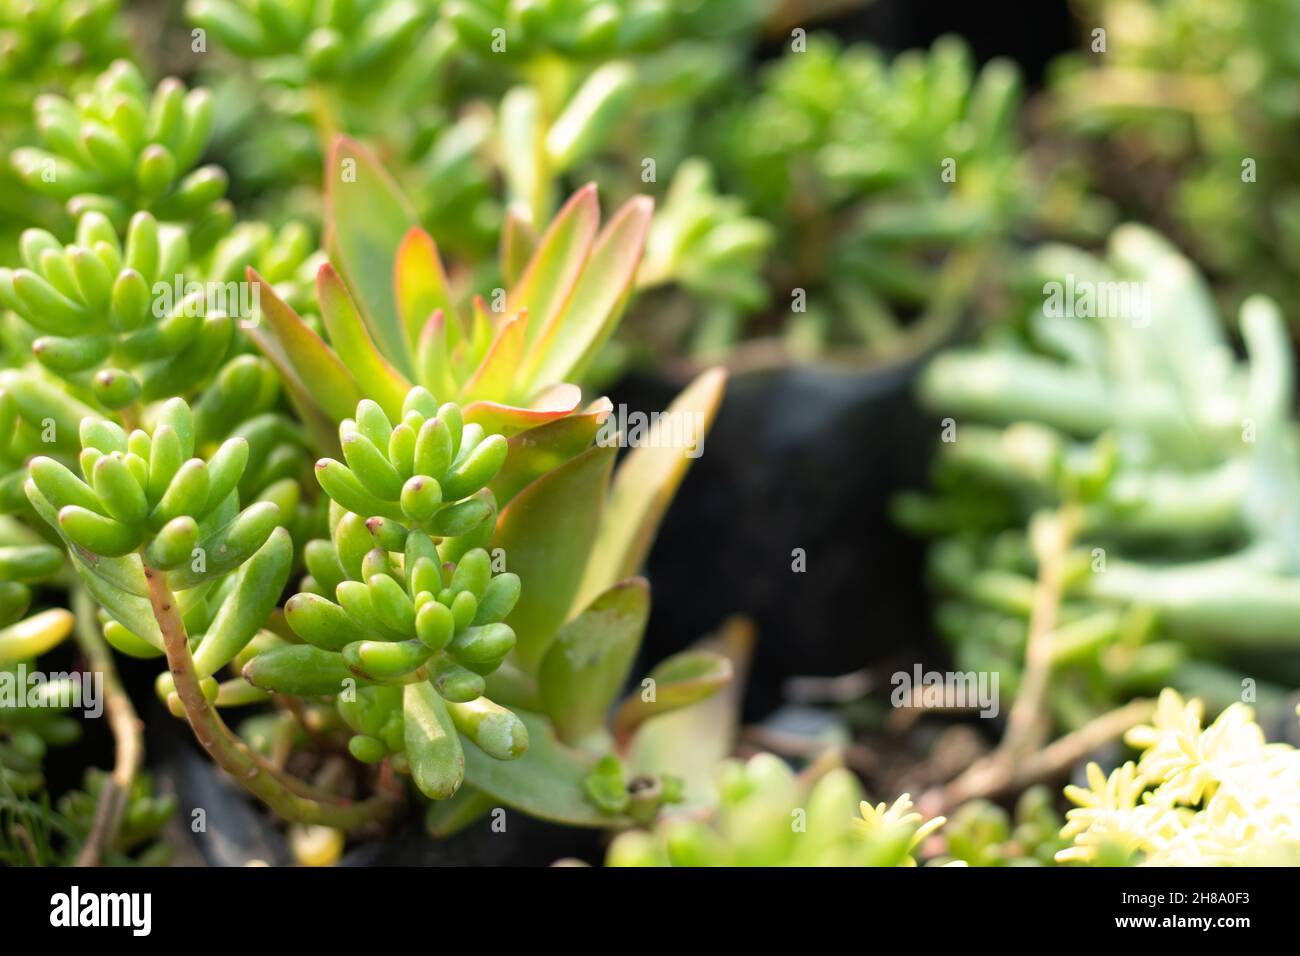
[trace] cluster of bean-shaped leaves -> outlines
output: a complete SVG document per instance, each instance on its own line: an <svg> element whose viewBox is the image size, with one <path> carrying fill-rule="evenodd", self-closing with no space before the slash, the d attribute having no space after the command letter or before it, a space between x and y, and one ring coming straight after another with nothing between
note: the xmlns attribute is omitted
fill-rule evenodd
<svg viewBox="0 0 1300 956"><path fill-rule="evenodd" d="M0 6L0 82L0 116L29 112L34 91L68 86L81 70L100 70L125 50L124 33L117 19L118 0L8 0Z"/></svg>
<svg viewBox="0 0 1300 956"><path fill-rule="evenodd" d="M741 0L706 0L687 4L670 0L460 0L452 0L443 7L443 17L455 30L459 49L482 58L500 54L520 58L553 54L576 59L594 59L656 49L679 37L713 39L751 29L765 13L765 5Z"/></svg>
<svg viewBox="0 0 1300 956"><path fill-rule="evenodd" d="M485 676L496 670L515 645L515 633L504 621L521 593L517 574L495 572L485 547L495 523L495 501L485 487L505 462L506 440L463 421L458 405L438 402L419 386L407 393L401 421L394 426L377 404L363 399L354 418L341 423L340 438L347 464L326 458L317 463L317 477L331 500L331 540L310 541L304 550L309 575L285 607L285 621L305 644L285 644L256 655L242 669L247 682L267 690L301 696L336 695L341 716L354 733L348 747L356 758L373 763L392 755L397 768L411 771L421 791L434 798L450 796L459 785L464 771L458 731L497 760L518 757L527 748L527 728L512 713L485 697Z"/></svg>
<svg viewBox="0 0 1300 956"><path fill-rule="evenodd" d="M190 0L185 9L192 24L211 33L217 41L243 58L272 61L279 80L340 79L357 76L372 77L376 70L392 69L430 19L429 9L413 0L367 0L344 4L312 0Z"/></svg>
<svg viewBox="0 0 1300 956"><path fill-rule="evenodd" d="M210 93L200 88L189 92L179 80L167 78L151 91L136 65L119 59L96 79L91 89L70 100L52 93L36 98L35 123L43 146L15 149L10 160L27 188L62 201L73 218L96 209L121 228L135 210L149 210L161 220L194 223L197 232L191 237L196 247L207 248L227 231L234 219L230 204L223 200L228 176L217 166L192 167L201 157L211 131L213 111Z"/></svg>
<svg viewBox="0 0 1300 956"><path fill-rule="evenodd" d="M32 342L32 351L45 368L77 384L86 385L105 408L120 408L140 398L151 401L188 391L207 380L222 362L231 344L235 322L225 311L205 309L208 296L202 285L182 280L190 249L184 228L162 224L146 211L133 215L123 245L108 217L92 210L79 217L74 244L63 246L50 232L32 228L23 233L20 245L24 268L0 270L0 301L41 334Z"/></svg>

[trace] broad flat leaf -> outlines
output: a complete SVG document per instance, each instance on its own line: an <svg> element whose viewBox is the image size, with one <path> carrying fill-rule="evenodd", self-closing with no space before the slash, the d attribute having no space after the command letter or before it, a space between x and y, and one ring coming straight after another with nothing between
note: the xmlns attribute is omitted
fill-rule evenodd
<svg viewBox="0 0 1300 956"><path fill-rule="evenodd" d="M378 403L393 421L400 421L403 402L412 384L383 357L367 331L354 302L334 268L327 263L321 266L317 275L317 285L321 316L334 348L348 366L365 395Z"/></svg>
<svg viewBox="0 0 1300 956"><path fill-rule="evenodd" d="M586 578L578 593L575 608L583 606L614 583L639 571L652 544L660 522L693 459L686 454L688 449L661 446L660 435L653 429L644 444L630 451L620 465L612 487L608 512L602 522ZM706 370L676 398L667 411L678 421L700 426L694 434L697 451L705 448L705 437L716 415L725 389L726 372L719 368Z"/></svg>
<svg viewBox="0 0 1300 956"><path fill-rule="evenodd" d="M644 248L654 204L648 197L637 197L626 203L598 236L581 275L564 309L552 317L536 338L522 373L524 380L533 388L576 379L614 330L631 290Z"/></svg>
<svg viewBox="0 0 1300 956"><path fill-rule="evenodd" d="M575 385L565 384L548 389L540 395L527 408L490 401L474 401L463 408L465 421L480 423L488 433L498 433L508 437L517 433L569 415L576 411L581 401L581 389Z"/></svg>
<svg viewBox="0 0 1300 956"><path fill-rule="evenodd" d="M654 668L648 677L653 682L653 699L649 699L639 690L624 700L614 717L614 729L619 739L625 739L642 723L650 718L700 702L710 697L731 680L733 675L731 663L725 656L706 650L688 650L667 658Z"/></svg>
<svg viewBox="0 0 1300 956"><path fill-rule="evenodd" d="M525 310L501 323L494 340L474 373L462 388L461 393L466 399L479 398L489 400L501 399L510 395L518 375L518 369L524 353L528 321L528 315Z"/></svg>
<svg viewBox="0 0 1300 956"><path fill-rule="evenodd" d="M612 408L610 400L602 397L593 402L582 412L566 416L518 433L508 439L509 453L501 470L489 485L502 508L523 488L538 478L589 448Z"/></svg>
<svg viewBox="0 0 1300 956"><path fill-rule="evenodd" d="M576 192L559 212L543 235L517 287L508 294L505 312L510 314L526 307L531 315L529 344L564 306L584 266L599 225L599 210L595 184L589 184Z"/></svg>
<svg viewBox="0 0 1300 956"><path fill-rule="evenodd" d="M336 266L357 297L361 314L376 344L400 372L409 377L414 374L412 357L396 304L394 284L394 260L404 237L417 218L391 177L370 151L354 140L339 135L331 146L325 174L325 246L331 262Z"/></svg>
<svg viewBox="0 0 1300 956"><path fill-rule="evenodd" d="M417 347L424 325L433 313L440 309L449 314L454 313L455 305L451 295L450 286L434 240L426 231L413 226L403 238L395 258L393 278L396 307L404 329L407 341L412 350Z"/></svg>
<svg viewBox="0 0 1300 956"><path fill-rule="evenodd" d="M538 673L538 682L543 702L561 740L576 746L595 739L607 744L605 721L610 706L623 687L640 645L650 610L649 584L644 578L633 578L614 586L561 628L544 657Z"/></svg>
<svg viewBox="0 0 1300 956"><path fill-rule="evenodd" d="M585 797L584 781L594 765L594 758L566 747L557 740L549 722L540 715L516 709L516 714L528 728L529 749L515 760L501 761L488 756L470 741L464 744L466 781L502 803L525 812L531 816L561 824L599 828L628 826L633 822L625 815L604 813Z"/></svg>
<svg viewBox="0 0 1300 956"><path fill-rule="evenodd" d="M583 576L600 519L616 448L595 446L530 484L501 511L492 544L505 550L508 569L521 577L522 594L507 620L516 633L515 659L525 673L534 674L554 635L567 618L574 594Z"/></svg>
<svg viewBox="0 0 1300 956"><path fill-rule="evenodd" d="M250 267L247 271L248 279L258 288L259 322L246 331L293 390L301 390L310 401L336 422L353 415L357 404L364 396L351 374L335 352L275 293L272 286Z"/></svg>
<svg viewBox="0 0 1300 956"><path fill-rule="evenodd" d="M716 772L718 763L733 754L740 725L740 707L754 641L754 628L747 620L738 617L727 620L718 635L699 642L693 650L718 652L731 662L733 679L705 701L648 720L639 727L632 741L627 761L632 772L658 774L668 773L682 777L686 783L685 803L674 806L673 813L708 807L716 801Z"/></svg>

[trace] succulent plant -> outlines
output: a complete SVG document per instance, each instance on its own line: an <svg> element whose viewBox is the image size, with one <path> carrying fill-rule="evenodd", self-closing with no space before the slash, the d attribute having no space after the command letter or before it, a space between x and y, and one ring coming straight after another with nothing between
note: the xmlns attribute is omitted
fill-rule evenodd
<svg viewBox="0 0 1300 956"><path fill-rule="evenodd" d="M465 328L431 238L412 226L399 194L364 150L344 140L336 145L332 168L355 168L356 180L331 183L330 264L317 277L325 341L263 286L263 322L249 332L278 367L308 419L338 425L345 464L323 458L316 475L334 502L332 546L310 546L306 587L285 611L288 619L324 613L331 590L348 618L391 599L387 646L366 646L391 680L404 681L401 722L392 687L366 689L340 706L364 756L375 760L402 749L425 793L447 798L460 786L458 747L463 752L465 789L458 806L483 793L533 814L580 825L619 826L636 790L650 810L675 793L632 753L638 728L656 714L703 699L728 680L728 662L707 652L691 652L664 664L650 678L661 692L622 709L609 725L605 714L627 679L648 613L647 586L635 577L663 508L688 462L682 451L654 440L633 451L610 484L615 445L596 440L611 408L606 399L583 405L581 390L563 379L584 367L611 329L629 293L648 223L647 204L631 203L598 233L594 190L585 190L570 200L527 257L508 247L503 258L518 284L494 295L505 306L499 315L476 299ZM355 623L320 639L342 645L280 651L321 660L335 678L377 676L364 660ZM722 376L710 372L687 391L670 412L711 418L720 394ZM441 750L412 758L410 733L434 726L456 726L469 744L439 738ZM244 665L253 681L272 686L260 671L274 664L275 650ZM422 554L427 576L443 563L453 564L425 589L412 576ZM452 722L413 718L412 708L451 711Z"/></svg>
<svg viewBox="0 0 1300 956"><path fill-rule="evenodd" d="M1066 247L1046 247L1037 255L1024 335L942 353L922 373L920 396L948 432L936 473L937 495L899 501L897 514L913 526L941 537L930 553L933 577L944 599L936 616L963 669L996 670L1015 692L1041 550L1034 546L1039 513L1062 507L1072 514L1076 540L1068 552L1060 624L1053 641L1052 705L1059 724L1073 728L1130 695L1172 686L1225 705L1242 693L1237 672L1267 658L1271 676L1259 684L1260 703L1276 704L1295 677L1288 663L1300 634L1294 622L1297 608L1296 459L1290 350L1279 309L1263 296L1246 301L1239 320L1249 361L1238 362L1222 329L1207 287L1184 257L1150 230L1126 225L1113 235L1105 261Z"/></svg>
<svg viewBox="0 0 1300 956"><path fill-rule="evenodd" d="M746 199L751 212L775 224L780 241L771 279L779 300L795 303L783 330L794 352L804 355L820 353L829 347L866 344L886 350L899 348L906 317L935 312L945 295L968 299L972 288L959 267L935 268L966 253L994 251L1023 224L1032 208L1032 184L1017 137L1020 78L1012 64L997 60L977 71L963 42L948 36L927 51L907 51L889 63L870 46L840 47L829 38L813 37L805 51L787 53L766 67L756 94L732 106L704 135L716 143L709 151L726 189ZM720 315L721 327L700 330L700 348L715 349L743 333L733 316ZM961 277L960 289L947 288Z"/></svg>
<svg viewBox="0 0 1300 956"><path fill-rule="evenodd" d="M1087 766L1087 786L1067 786L1066 795L1076 806L1070 810L1061 835L1072 843L1055 856L1059 862L1107 863L1121 861L1155 866L1296 865L1300 858L1295 781L1300 752L1286 743L1268 743L1250 707L1238 700L1203 727L1204 703L1197 699L1185 701L1176 691L1163 690L1151 723L1130 729L1125 740L1143 751L1137 763L1129 761L1106 774L1095 762Z"/></svg>
<svg viewBox="0 0 1300 956"><path fill-rule="evenodd" d="M1295 299L1296 239L1300 234L1300 186L1288 161L1299 111L1291 93L1300 70L1287 40L1300 25L1300 8L1288 1L1255 4L1243 9L1222 0L1173 0L1156 6L1124 0L1090 0L1077 8L1086 49L1063 57L1053 66L1052 82L1044 106L1055 121L1054 132L1065 137L1063 146L1082 157L1093 187L1166 231L1216 278L1216 293L1229 315L1251 294L1268 294L1288 309Z"/></svg>
<svg viewBox="0 0 1300 956"><path fill-rule="evenodd" d="M52 87L67 89L80 74L101 69L126 50L123 33L117 20L118 0L6 0L0 7L0 77L3 81L3 91L0 95L0 113L6 125L15 114L28 111L36 93L49 91Z"/></svg>
<svg viewBox="0 0 1300 956"><path fill-rule="evenodd" d="M92 88L71 100L50 93L37 98L35 105L36 124L44 147L22 147L13 152L10 160L28 190L65 202L68 215L76 219L86 212L99 212L120 229L136 210L147 210L163 221L189 224L194 228L189 238L193 250L204 250L231 225L233 214L229 203L223 200L227 185L226 173L217 166L194 167L203 154L212 123L212 97L203 89L188 91L177 79L166 79L151 91L135 65L119 59L97 78Z"/></svg>
<svg viewBox="0 0 1300 956"><path fill-rule="evenodd" d="M927 821L912 811L907 794L890 806L866 804L858 781L850 771L821 762L798 776L777 756L761 753L744 762L729 760L718 768L720 798L710 821L686 817L664 819L653 831L630 830L618 835L610 845L605 865L618 866L915 866L912 852L922 840L945 823L942 817Z"/></svg>
<svg viewBox="0 0 1300 956"><path fill-rule="evenodd" d="M244 675L255 687L307 697L338 690L340 714L355 733L348 746L356 758L373 763L392 753L401 754L421 791L433 798L449 798L461 785L464 760L458 732L497 760L517 757L527 748L528 733L517 717L484 696L485 681L515 645L515 633L503 622L520 595L520 577L508 572L494 574L488 551L465 544L490 538L496 511L490 493L480 493L504 463L508 445L500 435L484 435L481 426L464 425L458 405L438 404L426 390L415 388L408 394L402 419L395 427L374 402L364 401L340 429L346 465L328 458L317 463L317 479L335 504L332 540L308 543L309 587L285 604L285 621L307 645L287 645L258 654L244 666Z"/></svg>

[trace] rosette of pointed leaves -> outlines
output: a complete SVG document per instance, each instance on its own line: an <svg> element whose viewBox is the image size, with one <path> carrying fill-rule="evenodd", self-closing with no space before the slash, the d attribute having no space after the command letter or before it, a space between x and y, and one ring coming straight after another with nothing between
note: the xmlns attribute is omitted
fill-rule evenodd
<svg viewBox="0 0 1300 956"><path fill-rule="evenodd" d="M329 161L327 250L331 264L322 267L317 279L320 315L329 343L316 334L255 271L248 278L260 286L261 323L249 333L277 368L325 448L331 443L320 430L349 416L361 396L372 398L392 420L401 419L403 401L413 384L461 404L465 421L506 436L579 412L582 395L570 381L580 375L612 332L630 292L649 224L650 203L638 197L624 206L602 230L594 186L574 195L533 248L521 229L507 238L504 259L511 290L496 289L489 303L480 297L464 308L455 295L432 238L413 224L413 215L396 186L368 152L351 141L339 139Z"/></svg>
<svg viewBox="0 0 1300 956"><path fill-rule="evenodd" d="M0 270L0 301L41 334L32 343L33 354L48 370L88 389L104 407L119 408L140 399L150 401L195 391L215 373L232 345L235 318L218 308L208 313L209 287L185 278L190 249L184 228L159 224L151 214L141 211L130 220L125 243L120 243L108 217L94 210L79 217L75 243L65 247L44 229L25 230L20 244L24 268ZM240 312L238 288L232 282L230 302L222 286L222 303Z"/></svg>
<svg viewBox="0 0 1300 956"><path fill-rule="evenodd" d="M92 88L70 100L48 93L35 101L35 120L43 148L23 147L12 152L11 162L26 186L34 192L66 202L67 213L75 218L88 211L98 211L121 229L135 210L148 210L162 220L193 224L191 243L195 249L205 249L225 232L234 217L224 198L227 176L218 166L194 167L204 151L212 124L212 102L207 90L188 91L177 79L165 79L151 92L135 65L120 59L96 79Z"/></svg>
<svg viewBox="0 0 1300 956"><path fill-rule="evenodd" d="M648 585L636 576L665 509L691 460L663 431L685 415L706 432L720 400L725 375L708 371L673 403L661 424L613 471L618 442L606 398L583 404L581 389L563 381L579 372L611 330L632 284L648 223L648 203L633 200L601 231L593 190L580 191L536 244L522 231L508 234L503 260L514 289L500 290L501 314L479 301L467 316L457 311L431 237L411 227L410 211L381 168L357 145L340 139L330 164L328 247L333 265L320 270L321 317L331 346L262 285L262 322L249 332L276 365L321 447L334 445L334 424L351 419L361 397L371 398L392 424L405 418L412 377L431 393L461 404L463 422L506 439L505 462L485 489L500 508L499 520L460 540L453 561L468 548L500 548L523 587L504 621L517 639L505 662L486 677L486 697L512 711L527 730L528 751L514 760L497 760L478 746L464 746L465 781L456 806L431 824L446 833L488 798L543 818L574 825L619 827L631 822L632 795L651 787L655 799L637 801L637 812L673 796L671 747L652 746L650 729L672 710L691 710L730 681L731 663L711 650L692 651L664 662L647 677L655 690L632 695L609 717L631 674L649 611ZM418 515L401 498L409 477L380 469L373 477L388 487L347 489L377 534ZM389 457L389 466L406 459L404 432ZM612 754L620 761L608 774L596 772L599 759ZM329 479L343 474L337 462L318 473ZM345 425L342 440L367 456ZM369 443L383 455L392 437Z"/></svg>
<svg viewBox="0 0 1300 956"><path fill-rule="evenodd" d="M254 656L242 671L251 684L273 691L308 696L338 693L340 714L355 732L349 746L356 757L371 763L398 753L423 792L433 798L448 798L460 787L464 761L457 732L497 759L513 759L527 749L528 731L513 714L484 697L485 677L498 667L515 644L515 633L503 621L518 600L521 581L513 573L494 574L487 551L472 542L490 539L496 506L485 486L500 470L508 449L504 438L463 422L458 405L437 403L425 389L415 388L408 395L396 427L375 403L363 400L340 428L346 465L328 458L317 463L317 478L334 503L331 542L315 541L307 546L308 581L285 607L285 619L306 645L285 645Z"/></svg>
<svg viewBox="0 0 1300 956"><path fill-rule="evenodd" d="M708 821L686 817L662 820L653 831L628 830L611 843L606 860L608 866L915 866L911 852L922 839L944 823L943 817L924 822L905 794L892 807L866 805L858 780L847 769L820 763L797 776L783 760L771 754L759 754L744 762L728 759L718 769L719 802Z"/></svg>
<svg viewBox="0 0 1300 956"><path fill-rule="evenodd" d="M279 508L266 500L241 509L238 488L248 457L248 441L231 438L207 458L194 457L194 419L188 404L176 397L158 409L152 433L137 429L128 434L117 424L90 416L82 422L81 478L52 457L33 458L26 492L34 508L66 541L75 569L112 620L104 634L119 651L149 658L163 654L164 640L150 603L145 567L164 573L188 632L193 638L194 669L215 698L219 687L211 676L233 658L260 629L284 588L293 556L289 533L278 526ZM171 695L170 675L163 674L159 691Z"/></svg>

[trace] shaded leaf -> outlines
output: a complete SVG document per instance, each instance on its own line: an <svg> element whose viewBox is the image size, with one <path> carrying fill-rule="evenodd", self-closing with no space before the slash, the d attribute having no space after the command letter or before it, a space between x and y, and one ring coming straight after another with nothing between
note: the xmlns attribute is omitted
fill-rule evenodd
<svg viewBox="0 0 1300 956"><path fill-rule="evenodd" d="M523 671L534 674L558 628L564 623L585 569L600 518L616 449L595 446L530 484L501 511L492 544L505 550L508 569L519 575L524 585L518 602L507 619L519 639L513 655Z"/></svg>
<svg viewBox="0 0 1300 956"><path fill-rule="evenodd" d="M737 617L725 621L719 634L701 641L689 653L708 651L723 655L730 663L733 676L731 681L706 700L653 718L640 725L632 739L628 755L628 765L637 773L676 775L685 781L685 803L675 809L687 810L708 807L716 801L716 773L718 764L734 753L740 722L741 702L754 641L754 628L747 620Z"/></svg>
<svg viewBox="0 0 1300 956"><path fill-rule="evenodd" d="M489 485L502 508L523 488L547 472L561 465L590 447L601 425L608 417L612 404L606 397L593 402L583 412L569 415L517 433L508 440L509 453L502 469Z"/></svg>
<svg viewBox="0 0 1300 956"><path fill-rule="evenodd" d="M707 650L689 650L667 658L655 667L648 677L653 683L653 698L647 699L648 694L634 693L623 702L614 718L614 729L620 738L625 738L639 725L648 719L705 700L730 681L732 677L731 663L726 657Z"/></svg>
<svg viewBox="0 0 1300 956"><path fill-rule="evenodd" d="M542 700L560 739L573 746L590 740L606 745L605 721L610 706L623 687L640 645L650 610L649 585L645 578L632 578L614 586L561 628L545 655L538 673L538 682Z"/></svg>
<svg viewBox="0 0 1300 956"><path fill-rule="evenodd" d="M602 522L586 577L578 593L575 608L583 606L614 583L639 571L652 544L660 522L693 459L687 456L687 449L658 446L672 444L662 441L657 429L653 429L644 444L630 451L620 465L612 487L608 513ZM668 409L668 414L699 425L695 435L698 451L702 452L705 437L716 415L725 389L726 373L719 367L704 372L678 396Z"/></svg>

